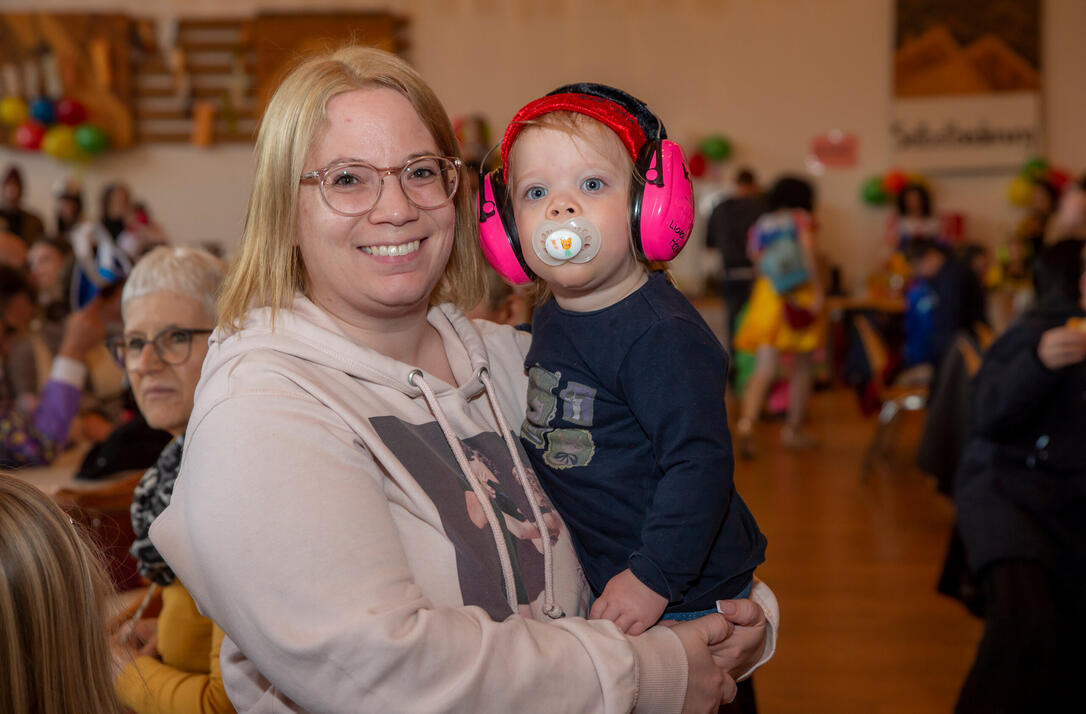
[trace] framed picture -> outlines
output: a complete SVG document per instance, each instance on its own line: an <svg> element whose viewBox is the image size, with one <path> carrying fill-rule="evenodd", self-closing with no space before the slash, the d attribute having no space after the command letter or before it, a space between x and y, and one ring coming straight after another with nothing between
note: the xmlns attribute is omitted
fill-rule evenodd
<svg viewBox="0 0 1086 714"><path fill-rule="evenodd" d="M1040 0L897 0L893 71L893 96L889 136L893 163L905 169L934 172L997 170L1018 167L1030 157L1042 153Z"/></svg>

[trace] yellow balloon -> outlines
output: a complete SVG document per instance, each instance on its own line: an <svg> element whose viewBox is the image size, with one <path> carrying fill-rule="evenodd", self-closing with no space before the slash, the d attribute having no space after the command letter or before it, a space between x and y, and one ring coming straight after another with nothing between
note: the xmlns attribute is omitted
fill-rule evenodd
<svg viewBox="0 0 1086 714"><path fill-rule="evenodd" d="M0 100L0 121L9 126L17 126L23 123L28 117L29 113L27 103L21 97L15 96L8 96Z"/></svg>
<svg viewBox="0 0 1086 714"><path fill-rule="evenodd" d="M42 141L41 150L55 158L63 160L75 159L80 150L75 139L75 132L71 127L64 125L56 125L47 131Z"/></svg>
<svg viewBox="0 0 1086 714"><path fill-rule="evenodd" d="M1008 188L1008 199L1015 205L1021 207L1027 207L1030 205L1032 196L1032 186L1031 182L1027 177L1021 176L1016 176L1013 180Z"/></svg>

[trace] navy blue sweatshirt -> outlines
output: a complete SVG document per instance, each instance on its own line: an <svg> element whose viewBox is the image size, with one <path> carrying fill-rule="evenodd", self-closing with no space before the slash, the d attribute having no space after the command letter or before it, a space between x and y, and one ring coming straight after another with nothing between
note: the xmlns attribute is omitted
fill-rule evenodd
<svg viewBox="0 0 1086 714"><path fill-rule="evenodd" d="M535 311L532 344L525 361L530 377L527 414L520 436L543 487L569 527L588 582L597 596L615 574L629 568L642 582L669 600L671 611L693 611L713 608L716 599L733 597L747 585L755 567L764 561L766 540L733 485L734 460L723 398L729 358L693 306L659 273L653 273L643 287L615 305L593 312L567 312L552 299Z"/></svg>

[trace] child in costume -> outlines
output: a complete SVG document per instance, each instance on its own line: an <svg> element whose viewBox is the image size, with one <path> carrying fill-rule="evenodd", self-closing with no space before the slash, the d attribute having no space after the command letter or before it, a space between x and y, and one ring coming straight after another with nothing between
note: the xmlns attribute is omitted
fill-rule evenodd
<svg viewBox="0 0 1086 714"><path fill-rule="evenodd" d="M503 167L483 178L480 199L481 240L488 259L511 283L543 282L551 297L535 309L532 342L526 361L530 379L527 414L520 436L545 490L568 525L595 599L589 616L613 621L625 632L636 636L662 619L690 619L716 610L716 601L748 595L755 567L763 562L766 541L733 485L733 458L724 402L728 357L708 326L662 272L650 272L649 263L672 259L686 243L693 218L692 191L680 148L668 140L663 125L642 102L620 90L596 84L567 85L523 107L511 121L501 145Z"/></svg>

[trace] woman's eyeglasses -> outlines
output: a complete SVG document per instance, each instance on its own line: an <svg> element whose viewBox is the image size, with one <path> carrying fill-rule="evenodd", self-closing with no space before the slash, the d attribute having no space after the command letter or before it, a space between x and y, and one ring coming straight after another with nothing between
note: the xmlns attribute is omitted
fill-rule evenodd
<svg viewBox="0 0 1086 714"><path fill-rule="evenodd" d="M302 174L301 182L317 182L325 202L332 211L343 216L361 216L372 210L379 200L386 176L398 175L403 192L410 203L422 210L436 209L449 203L453 198L458 187L461 162L458 158L427 155L415 158L401 166L379 168L362 162L340 163Z"/></svg>
<svg viewBox="0 0 1086 714"><path fill-rule="evenodd" d="M127 370L135 369L146 346L150 344L159 360L165 364L173 366L185 363L191 355L193 336L199 334L210 334L212 329L193 329L174 327L167 327L150 339L136 335L126 335L110 338L107 342L107 346L118 365Z"/></svg>

